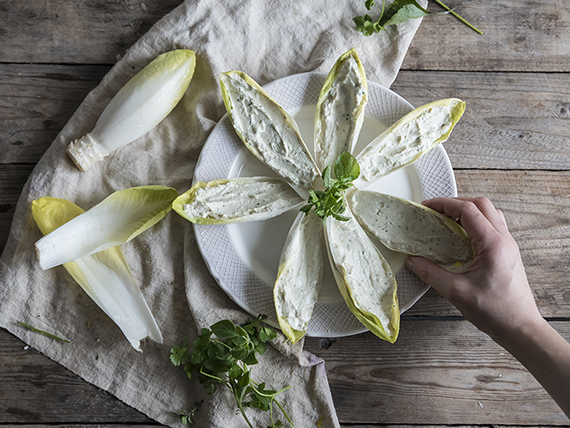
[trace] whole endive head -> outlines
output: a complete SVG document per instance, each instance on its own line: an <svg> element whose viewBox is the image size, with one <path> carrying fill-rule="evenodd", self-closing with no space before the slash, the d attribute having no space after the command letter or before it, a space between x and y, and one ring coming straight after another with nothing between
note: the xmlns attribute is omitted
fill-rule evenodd
<svg viewBox="0 0 570 428"><path fill-rule="evenodd" d="M101 160L111 152L139 138L151 130L163 120L174 108L185 93L194 73L196 61L194 51L182 49L161 54L124 85L105 108L92 131L69 145L67 151L74 162L81 171L86 171L96 162Z"/></svg>

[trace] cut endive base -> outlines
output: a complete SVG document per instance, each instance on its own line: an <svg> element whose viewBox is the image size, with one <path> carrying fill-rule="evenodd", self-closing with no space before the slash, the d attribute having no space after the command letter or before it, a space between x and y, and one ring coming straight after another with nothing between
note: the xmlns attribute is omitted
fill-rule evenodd
<svg viewBox="0 0 570 428"><path fill-rule="evenodd" d="M346 199L355 217L361 226L388 248L394 251L410 255L422 256L431 260L451 272L459 272L465 270L473 260L475 255L469 236L461 226L449 218L429 208L417 203L381 193L351 189L347 194Z"/></svg>
<svg viewBox="0 0 570 428"><path fill-rule="evenodd" d="M322 220L312 212L307 215L299 213L289 232L281 254L278 272L273 293L276 312L281 330L292 343L296 343L305 335L322 283L323 270L322 247Z"/></svg>
<svg viewBox="0 0 570 428"><path fill-rule="evenodd" d="M417 160L435 146L447 140L455 125L464 113L465 107L465 102L455 98L436 101L415 109L400 119L365 147L357 157L361 173L357 186L363 188L374 181L398 169L409 165Z"/></svg>
<svg viewBox="0 0 570 428"><path fill-rule="evenodd" d="M123 86L106 107L101 115L92 131L79 139L72 142L67 148L67 152L77 167L84 172L111 152L137 139L148 132L161 122L175 107L186 91L193 75L196 61L194 52L182 49L161 54Z"/></svg>
<svg viewBox="0 0 570 428"><path fill-rule="evenodd" d="M170 211L172 203L178 194L175 189L163 186L140 186L115 192L101 202L82 214L76 217L37 241L35 245L40 267L45 270L127 242L157 223Z"/></svg>
<svg viewBox="0 0 570 428"><path fill-rule="evenodd" d="M329 73L320 93L316 108L314 132L315 154L317 165L322 171L328 166L334 163L342 152L352 152L357 141L365 115L365 107L367 103L367 83L364 69L357 54L355 49L351 49L339 58Z"/></svg>
<svg viewBox="0 0 570 428"><path fill-rule="evenodd" d="M360 226L347 208L343 215L349 217L349 221L343 222L328 216L326 223L327 248L332 270L340 292L350 310L360 322L374 334L382 339L394 344L399 333L400 319L400 314L395 277L389 265L380 252Z"/></svg>
<svg viewBox="0 0 570 428"><path fill-rule="evenodd" d="M163 343L163 338L159 328L150 310L134 280L121 249L117 246L95 254L62 264L65 268L82 288L101 309L114 321L134 348L141 353L140 341L147 337L159 343ZM74 218L82 214L85 211L67 200L45 197L32 202L32 214L41 232L45 235L52 232Z"/></svg>
<svg viewBox="0 0 570 428"><path fill-rule="evenodd" d="M305 201L281 178L259 177L244 177L240 178L215 180L208 183L199 181L189 190L177 198L173 203L173 210L192 223L201 224L228 224L264 220L274 217L302 205Z"/></svg>
<svg viewBox="0 0 570 428"><path fill-rule="evenodd" d="M299 132L297 125L292 116L284 110L248 75L239 71L231 71L220 76L222 94L225 106L234 129L247 148L262 162L282 177L295 188L309 189L320 174Z"/></svg>

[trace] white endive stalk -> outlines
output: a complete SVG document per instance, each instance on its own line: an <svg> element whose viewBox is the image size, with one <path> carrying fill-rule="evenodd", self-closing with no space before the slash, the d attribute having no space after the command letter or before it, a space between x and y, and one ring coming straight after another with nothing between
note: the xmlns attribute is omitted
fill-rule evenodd
<svg viewBox="0 0 570 428"><path fill-rule="evenodd" d="M194 52L187 50L176 50L160 55L124 85L107 106L99 118L93 130L81 138L72 142L66 150L78 168L85 172L96 162L101 160L111 152L139 138L151 130L171 112L185 93L192 78L195 67L195 57Z"/></svg>
<svg viewBox="0 0 570 428"><path fill-rule="evenodd" d="M158 222L170 211L173 201L178 195L177 191L173 188L161 186L142 186L117 191L89 210L71 220L39 240L35 245L40 266L45 270L127 242Z"/></svg>
<svg viewBox="0 0 570 428"><path fill-rule="evenodd" d="M134 348L141 352L140 341L147 337L159 343L163 342L162 335L150 310L134 280L120 247L116 246L93 255L87 256L63 265L66 269L82 288L93 300L118 326ZM32 213L37 224L43 234L48 234L84 212L81 208L66 200L45 197L32 202Z"/></svg>

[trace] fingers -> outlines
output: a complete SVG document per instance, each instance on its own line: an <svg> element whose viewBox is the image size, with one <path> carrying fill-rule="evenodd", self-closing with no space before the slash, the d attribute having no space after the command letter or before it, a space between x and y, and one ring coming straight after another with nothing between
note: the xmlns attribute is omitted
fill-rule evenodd
<svg viewBox="0 0 570 428"><path fill-rule="evenodd" d="M491 210L486 203L481 202L477 205L473 200L464 200L460 198L435 198L422 203L428 207L446 215L451 218L459 221L467 233L473 240L474 246L479 241L483 240L487 237L496 236L497 230L493 224L484 214L479 206L483 206L486 213L490 215ZM495 213L491 215L498 217L492 221L497 222L500 217L496 212L496 208L492 207Z"/></svg>
<svg viewBox="0 0 570 428"><path fill-rule="evenodd" d="M426 284L432 287L446 298L450 295L457 274L449 272L429 260L422 257L417 257L411 256L406 259L405 266Z"/></svg>
<svg viewBox="0 0 570 428"><path fill-rule="evenodd" d="M455 199L457 199L468 202L472 202L478 207L481 212L498 231L501 232L507 231L505 219L503 213L496 209L492 203L488 198L472 198L460 197Z"/></svg>

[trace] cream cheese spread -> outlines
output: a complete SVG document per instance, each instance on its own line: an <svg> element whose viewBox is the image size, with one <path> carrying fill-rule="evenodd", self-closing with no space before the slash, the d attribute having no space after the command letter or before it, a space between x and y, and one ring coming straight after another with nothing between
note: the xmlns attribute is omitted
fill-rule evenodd
<svg viewBox="0 0 570 428"><path fill-rule="evenodd" d="M292 118L285 113L276 103L261 92L246 82L238 73L222 74L221 79L231 103L231 109L229 113L235 130L251 152L268 166L294 186L308 189L319 174L318 170L301 137Z"/></svg>
<svg viewBox="0 0 570 428"><path fill-rule="evenodd" d="M220 223L235 221L246 221L267 219L278 215L303 203L302 199L284 180L277 178L239 178L231 180L219 180L212 182L207 186L196 190L194 197L191 203L184 205L184 211L192 218L220 219Z"/></svg>
<svg viewBox="0 0 570 428"><path fill-rule="evenodd" d="M386 333L391 337L394 331L391 322L391 315L394 304L394 293L396 284L392 270L378 249L372 242L347 209L342 215L350 217L350 221L342 222L329 217L327 224L329 247L336 268L343 277L354 304L358 309L375 315L380 321Z"/></svg>
<svg viewBox="0 0 570 428"><path fill-rule="evenodd" d="M355 217L363 228L378 239L391 250L407 254L423 256L443 266L455 271L473 259L474 254L468 237L457 224L451 224L451 220L447 219L442 215L428 208L396 197L369 191L358 191L350 190L347 196L347 200L353 212Z"/></svg>
<svg viewBox="0 0 570 428"><path fill-rule="evenodd" d="M322 220L312 212L308 216L301 212L292 227L282 252L278 276L275 284L274 299L277 315L281 318L292 328L299 331L305 331L311 317L320 290L323 271L322 246Z"/></svg>
<svg viewBox="0 0 570 428"><path fill-rule="evenodd" d="M320 106L320 112L315 124L315 152L318 164L321 170L335 162L339 155L345 151L351 152L357 140L364 116L364 108L366 89L361 77L357 62L354 57L349 57L343 64Z"/></svg>
<svg viewBox="0 0 570 428"><path fill-rule="evenodd" d="M423 153L431 148L438 139L453 128L452 114L453 104L434 106L426 110L414 119L404 122L394 128L390 128L369 144L357 157L360 167L361 174L360 179L366 181L371 181L397 169L413 162Z"/></svg>

